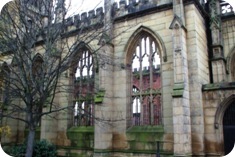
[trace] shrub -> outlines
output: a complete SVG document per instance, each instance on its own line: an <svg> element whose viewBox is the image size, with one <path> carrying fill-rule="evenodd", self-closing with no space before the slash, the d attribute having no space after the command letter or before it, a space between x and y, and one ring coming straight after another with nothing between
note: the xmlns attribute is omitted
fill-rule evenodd
<svg viewBox="0 0 235 157"><path fill-rule="evenodd" d="M11 128L10 127L6 125L7 126L1 126L0 129L0 135L1 137L4 136L10 137L11 133Z"/></svg>
<svg viewBox="0 0 235 157"><path fill-rule="evenodd" d="M25 155L26 149L26 145L24 142L24 144L16 146L14 146L10 148L7 150L6 149L6 153L14 157L24 157Z"/></svg>
<svg viewBox="0 0 235 157"><path fill-rule="evenodd" d="M41 141L36 142L34 147L33 156L36 157L57 157L56 149L55 145L52 144L45 140L41 140Z"/></svg>
<svg viewBox="0 0 235 157"><path fill-rule="evenodd" d="M57 154L55 145L52 144L45 140L40 140L42 141L36 141L34 145L33 152L33 157L57 157ZM22 143L24 144L12 147L7 151L6 152L10 155L16 157L24 157L26 152L27 145L26 143Z"/></svg>

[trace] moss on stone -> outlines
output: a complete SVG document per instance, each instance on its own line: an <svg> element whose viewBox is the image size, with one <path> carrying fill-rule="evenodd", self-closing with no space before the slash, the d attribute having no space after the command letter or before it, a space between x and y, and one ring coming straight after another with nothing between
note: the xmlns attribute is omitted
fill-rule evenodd
<svg viewBox="0 0 235 157"><path fill-rule="evenodd" d="M175 97L182 97L183 96L184 88L184 83L182 82L180 83L176 83L174 84L172 96Z"/></svg>
<svg viewBox="0 0 235 157"><path fill-rule="evenodd" d="M94 101L96 103L102 103L103 101L104 96L105 94L105 90L99 90L95 96Z"/></svg>
<svg viewBox="0 0 235 157"><path fill-rule="evenodd" d="M68 137L71 141L71 147L74 147L82 149L93 149L94 145L94 127L92 126L81 126L77 127L70 127L72 128L68 129L67 134Z"/></svg>
<svg viewBox="0 0 235 157"><path fill-rule="evenodd" d="M152 153L156 151L157 146L157 142L160 142L160 152L162 149L162 144L164 132L163 126L135 126L128 129L127 134L127 139L129 146L129 151L132 152L137 152L148 153L146 152Z"/></svg>

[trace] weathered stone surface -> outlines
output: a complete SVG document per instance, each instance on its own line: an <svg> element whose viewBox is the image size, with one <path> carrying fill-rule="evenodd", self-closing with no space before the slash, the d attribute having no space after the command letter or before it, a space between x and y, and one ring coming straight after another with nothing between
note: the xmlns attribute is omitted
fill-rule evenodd
<svg viewBox="0 0 235 157"><path fill-rule="evenodd" d="M54 114L42 118L41 127L37 130L38 138L47 139L61 147L58 151L60 156L85 156L92 155L96 157L156 157L157 142L160 142L160 150L161 156L218 156L223 155L223 118L226 108L234 101L235 85L234 47L235 35L235 24L234 15L229 18L223 17L221 24L221 37L213 27L208 27L208 17L202 1L164 0L142 0L138 1L132 0L127 5L125 0L120 0L120 5L114 4L114 0L106 0L106 14L101 8L67 19L67 31L84 28L97 28L87 31L88 35L92 35L104 28L112 28L104 32L113 40L104 40L97 37L88 43L91 50L95 52L96 73L95 80L95 96L94 100L96 104L94 108L95 126L91 128L87 126L81 127L72 127L74 114L72 110ZM132 97L132 85L140 87L138 75L133 80L131 68L134 46L140 37L152 36L158 48L157 53L160 57L161 65L158 72L159 76L152 85L156 90L161 104L159 108L161 121L159 126L133 126ZM11 138L3 137L2 142L21 142L27 132L23 124L14 120L5 120L12 130ZM74 103L73 95L69 93L57 94L54 102L64 107ZM67 89L70 93L73 81L70 75L74 75L69 68L61 77L59 83L66 85ZM70 46L77 37L73 36L68 38ZM40 46L35 49L40 52ZM142 81L150 82L147 78ZM45 105L44 111L49 110ZM10 61L1 56L3 60ZM152 91L148 89L147 94ZM214 43L219 43L219 46Z"/></svg>

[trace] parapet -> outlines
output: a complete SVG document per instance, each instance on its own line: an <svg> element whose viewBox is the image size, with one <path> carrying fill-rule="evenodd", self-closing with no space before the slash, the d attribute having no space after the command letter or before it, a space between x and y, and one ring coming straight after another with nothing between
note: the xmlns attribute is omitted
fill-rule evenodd
<svg viewBox="0 0 235 157"><path fill-rule="evenodd" d="M77 14L73 16L66 19L66 22L67 30L76 29L82 29L97 28L97 26L102 26L104 22L104 12L102 7L95 9L88 12L84 12L80 14Z"/></svg>
<svg viewBox="0 0 235 157"><path fill-rule="evenodd" d="M126 15L134 14L138 15L138 13L139 13L152 8L152 10L155 9L167 7L172 6L172 0L119 0L118 4L117 2L113 3L112 8L112 18L117 18L122 17ZM75 15L66 19L66 31L71 32L73 32L73 30L90 30L99 28L103 26L104 24L104 18L105 18L104 14L104 9L101 7L95 10L91 10L88 12L84 12L80 14ZM232 14L234 14L234 11L232 7L226 2L221 2L221 12L222 16L226 16ZM205 6L205 1L203 0L196 0L193 2L195 2L200 5L204 8Z"/></svg>
<svg viewBox="0 0 235 157"><path fill-rule="evenodd" d="M129 14L136 13L153 8L157 7L172 6L169 4L172 4L172 0L119 0L118 4L117 2L113 3L112 8L112 17L115 18L121 17ZM67 30L80 29L98 28L96 27L99 26L103 26L104 22L104 11L102 7L95 9L88 12L84 12L80 14L75 15L66 19L66 22ZM196 0L200 5L205 6L205 1L203 0Z"/></svg>
<svg viewBox="0 0 235 157"><path fill-rule="evenodd" d="M113 5L113 9L112 14L114 18L116 18L124 16L129 14L136 13L152 8L158 7L160 8L166 6L170 6L171 3L172 5L172 0L119 0L119 3L115 2ZM203 0L195 0L195 2L199 4L204 8L205 8L205 1Z"/></svg>
<svg viewBox="0 0 235 157"><path fill-rule="evenodd" d="M113 17L115 18L127 15L127 14L136 13L147 9L157 7L155 6L160 6L172 3L172 0L128 0L129 4L127 4L127 0L120 0L118 4L116 1L113 5Z"/></svg>

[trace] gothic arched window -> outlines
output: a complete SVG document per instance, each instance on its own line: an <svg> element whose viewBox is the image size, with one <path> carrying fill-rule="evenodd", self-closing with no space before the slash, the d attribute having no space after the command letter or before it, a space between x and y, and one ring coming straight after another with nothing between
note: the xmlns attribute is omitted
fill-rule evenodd
<svg viewBox="0 0 235 157"><path fill-rule="evenodd" d="M34 80L40 79L43 78L44 75L43 70L43 59L41 55L39 54L37 54L34 58L32 64L32 72Z"/></svg>
<svg viewBox="0 0 235 157"><path fill-rule="evenodd" d="M74 79L75 77L74 84L74 125L77 126L90 126L94 124L94 118L93 120L94 110L94 73L93 58L90 51L86 48L82 50L82 54L79 58L77 64L75 68Z"/></svg>
<svg viewBox="0 0 235 157"><path fill-rule="evenodd" d="M134 51L132 61L132 88L133 86L132 95L132 121L133 125L156 125L160 124L161 120L161 105L160 101L161 97L161 83L160 62L160 58L158 49L157 44L152 36L147 33L143 33L139 39L135 43Z"/></svg>
<svg viewBox="0 0 235 157"><path fill-rule="evenodd" d="M39 54L36 54L33 59L32 64L32 76L30 77L32 82L30 83L35 84L39 87L39 88L36 89L38 90L37 92L41 91L40 90L41 89L38 89L43 87L42 82L40 80L44 79L44 75L43 62L43 56ZM39 105L38 107L35 107L35 111L39 113L42 113L43 111L43 106ZM36 125L39 127L41 126L41 120L38 121L40 122ZM35 95L36 97L36 94Z"/></svg>

